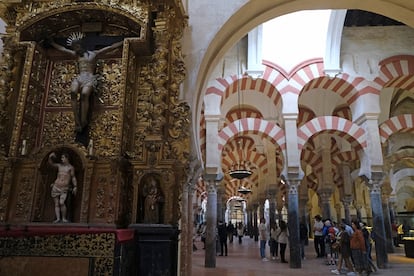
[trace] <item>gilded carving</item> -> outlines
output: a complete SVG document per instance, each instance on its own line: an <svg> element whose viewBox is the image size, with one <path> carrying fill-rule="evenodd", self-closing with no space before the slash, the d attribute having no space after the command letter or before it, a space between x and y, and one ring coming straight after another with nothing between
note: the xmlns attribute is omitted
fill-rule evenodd
<svg viewBox="0 0 414 276"><path fill-rule="evenodd" d="M190 149L190 110L187 104L179 101L179 87L185 77L184 63L181 54L180 38L181 34L176 11L169 6L173 2L161 1L156 5L150 1L78 1L60 0L56 1L30 1L4 4L0 9L0 16L16 27L13 37L3 36L5 43L0 85L0 135L2 147L13 155L34 163L41 161L40 151L49 152L58 145L68 145L79 150L87 162L83 166L82 178L84 182L79 219L81 223L87 223L91 220L112 224L123 214L132 213L130 209L137 206L119 206L120 189L124 189L124 194L131 190L132 180L128 180L129 173L120 173L120 164L111 169L106 168L110 161L122 157L137 166L137 170L162 170L164 179L162 188L167 194L169 223L176 223L182 186L186 179L185 170ZM95 95L89 137L92 142L88 147L74 143L74 116L71 110L70 84L78 72L76 61L65 57L47 46L46 37L53 37L58 40L84 27L94 28L99 25L80 26L83 18L103 18L109 22L100 35L107 37L127 37L121 58L115 55L97 61L98 87ZM16 214L32 213L35 220L42 218L40 190L32 191L35 195L18 190L13 200L18 203ZM15 167L4 171L0 202L0 217L5 217L14 177ZM23 205L28 196L34 196L35 210L25 210ZM10 114L10 96L18 97L15 114ZM154 28L148 31L150 12L157 12ZM152 30L156 47L148 43L147 32ZM44 185L42 176L38 176L35 185ZM27 178L18 185L29 185ZM9 118L17 118L11 123ZM163 10L156 11L161 5Z"/></svg>
<svg viewBox="0 0 414 276"><path fill-rule="evenodd" d="M23 119L24 111L24 105L27 95L29 92L30 75L35 49L35 43L29 43L20 43L20 47L26 48L26 54L24 57L24 64L22 65L23 69L21 80L20 89L19 95L17 100L17 104L15 108L15 120L20 123L15 123L12 132L10 148L9 152L12 156L16 156L19 147L18 143L21 130L21 123Z"/></svg>
<svg viewBox="0 0 414 276"><path fill-rule="evenodd" d="M119 154L121 134L120 115L117 110L107 110L98 114L100 123L95 125L91 130L91 139L95 140L94 145L96 149L96 155L104 157L115 156Z"/></svg>
<svg viewBox="0 0 414 276"><path fill-rule="evenodd" d="M47 106L54 107L70 107L70 86L71 80L75 77L76 73L76 63L73 61L67 61L57 61L52 63L51 82L48 95Z"/></svg>
<svg viewBox="0 0 414 276"><path fill-rule="evenodd" d="M30 221L30 217L31 209L32 205L28 203L31 202L31 197L33 190L32 171L27 171L27 170L22 172L23 176L19 179L18 187L19 187L18 191L16 207L16 214L15 212L16 219L20 220L25 222Z"/></svg>
<svg viewBox="0 0 414 276"><path fill-rule="evenodd" d="M18 12L15 16L15 25L19 27L27 25L32 25L41 14L43 18L49 16L59 13L71 11L87 12L94 9L101 9L105 11L112 12L124 15L125 17L140 21L144 25L149 21L148 6L143 5L134 1L130 1L130 3L119 3L113 4L112 1L99 1L100 3L95 2L81 3L70 0L59 0L57 1L32 1L31 3L24 5L15 4Z"/></svg>
<svg viewBox="0 0 414 276"><path fill-rule="evenodd" d="M44 126L42 134L42 146L47 147L51 147L54 145L66 142L67 143L71 143L73 140L73 136L74 122L73 113L68 110L65 112L45 112L44 116Z"/></svg>
<svg viewBox="0 0 414 276"><path fill-rule="evenodd" d="M0 256L55 256L91 258L91 261L94 261L94 271L93 275L107 275L112 274L114 263L114 250L116 242L116 237L115 233L98 233L96 234L82 234L60 235L37 236L23 237L19 238L13 237L4 237L0 238Z"/></svg>

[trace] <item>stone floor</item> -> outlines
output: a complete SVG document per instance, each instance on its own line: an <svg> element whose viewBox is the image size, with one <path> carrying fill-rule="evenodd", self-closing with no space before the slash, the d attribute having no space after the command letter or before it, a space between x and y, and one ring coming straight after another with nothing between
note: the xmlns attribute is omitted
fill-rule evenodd
<svg viewBox="0 0 414 276"><path fill-rule="evenodd" d="M271 260L267 262L263 262L259 256L259 243L248 237L244 237L241 245L235 239L233 243L228 243L228 256L216 256L216 268L204 268L205 260L201 242L196 241L197 250L193 252L192 271L192 276L220 276L224 275L233 276L255 276L278 275L302 275L307 276L332 275L331 270L337 267L326 265L323 259L316 259L312 239L305 249L306 260L302 261L302 268L290 268L288 264L282 263L278 260ZM414 275L414 258L406 258L404 252L404 247L395 248L396 253L388 254L389 268L385 269L381 269L370 275L393 276L409 276ZM289 248L287 248L287 260L289 260ZM269 247L267 247L267 256L269 253ZM374 252L371 256L375 257Z"/></svg>

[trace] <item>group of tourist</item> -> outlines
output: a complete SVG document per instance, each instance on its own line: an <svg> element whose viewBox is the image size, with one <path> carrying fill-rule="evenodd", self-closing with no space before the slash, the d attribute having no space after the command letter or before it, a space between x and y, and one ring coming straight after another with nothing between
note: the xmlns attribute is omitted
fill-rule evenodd
<svg viewBox="0 0 414 276"><path fill-rule="evenodd" d="M242 222L238 222L236 227L231 221L227 224L220 220L217 225L216 238L219 252L219 256L227 256L228 252L227 247L227 242L232 243L234 236L238 236L238 243L242 245L242 241L245 234L245 227ZM194 237L193 241L199 236L203 244L203 249L205 249L206 235L206 222L196 225L195 229L196 237ZM196 249L195 245L193 245L194 252Z"/></svg>
<svg viewBox="0 0 414 276"><path fill-rule="evenodd" d="M281 263L288 263L285 257L285 254L288 242L289 237L287 223L281 219L278 226L276 223L272 223L270 227L270 235L268 236L267 226L266 226L264 218L261 218L260 223L258 227L259 232L260 248L260 256L263 261L270 261L266 256L266 244L268 244L270 248L270 253L272 260L279 259L278 254L279 252L280 256ZM278 248L280 250L278 253Z"/></svg>
<svg viewBox="0 0 414 276"><path fill-rule="evenodd" d="M314 224L313 228L314 234L314 245L317 258L325 258L327 265L334 265L337 267L331 270L332 273L338 275L342 272L346 271L348 275L356 275L364 272L368 275L377 270L371 258L371 246L373 235L368 229L366 223L356 221L352 221L350 225L343 219L339 224L329 219L322 220L320 215L314 216Z"/></svg>

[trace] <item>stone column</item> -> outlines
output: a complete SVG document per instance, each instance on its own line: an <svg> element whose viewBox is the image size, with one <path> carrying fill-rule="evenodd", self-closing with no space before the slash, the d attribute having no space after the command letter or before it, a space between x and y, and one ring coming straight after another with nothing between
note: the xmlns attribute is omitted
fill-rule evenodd
<svg viewBox="0 0 414 276"><path fill-rule="evenodd" d="M274 187L269 188L268 192L269 206L269 213L270 225L271 225L276 222L275 218L276 206L276 186L274 183ZM272 184L271 186L273 186Z"/></svg>
<svg viewBox="0 0 414 276"><path fill-rule="evenodd" d="M344 211L345 217L344 217L347 223L350 225L351 222L350 207L351 204L353 199L352 200L352 196L344 196L342 200L343 205L344 207Z"/></svg>
<svg viewBox="0 0 414 276"><path fill-rule="evenodd" d="M333 217L332 220L337 222L338 223L340 222L341 218L341 214L342 204L338 203L336 203L334 207L335 207L335 209L337 217L334 219Z"/></svg>
<svg viewBox="0 0 414 276"><path fill-rule="evenodd" d="M332 219L331 216L331 208L330 204L332 193L332 189L330 188L323 188L318 190L318 193L320 197L321 202L322 216L325 219Z"/></svg>
<svg viewBox="0 0 414 276"><path fill-rule="evenodd" d="M250 238L253 238L254 234L253 217L253 210L251 206L248 210L248 236L249 234Z"/></svg>
<svg viewBox="0 0 414 276"><path fill-rule="evenodd" d="M379 173L376 177L366 181L370 193L370 197L371 201L373 222L373 228L375 232L375 242L376 256L377 266L382 269L388 267L388 258L387 253L386 238L383 213L381 199L381 188L380 181L383 173Z"/></svg>
<svg viewBox="0 0 414 276"><path fill-rule="evenodd" d="M289 238L290 260L289 264L290 268L301 268L301 254L300 245L299 224L298 187L300 183L300 179L289 178L287 181L289 191L288 194L288 220Z"/></svg>
<svg viewBox="0 0 414 276"><path fill-rule="evenodd" d="M394 249L392 235L391 219L390 215L389 204L389 193L392 191L386 191L389 189L386 189L383 185L382 187L382 204L384 220L384 225L386 240L386 244L387 252L390 253L394 253Z"/></svg>
<svg viewBox="0 0 414 276"><path fill-rule="evenodd" d="M353 182L351 178L351 174L350 167L349 163L345 162L341 164L341 173L343 180L344 183L343 192L342 202L344 207L344 217L346 221L350 224L351 222L351 218L350 211L349 207L353 200Z"/></svg>
<svg viewBox="0 0 414 276"><path fill-rule="evenodd" d="M396 196L395 194L391 194L389 198L389 202L390 216L391 223L396 223L396 214L395 210L396 202Z"/></svg>
<svg viewBox="0 0 414 276"><path fill-rule="evenodd" d="M214 268L216 267L216 236L217 214L217 189L215 179L209 179L206 176L207 192L208 192L206 216L206 225L205 258L205 267Z"/></svg>
<svg viewBox="0 0 414 276"><path fill-rule="evenodd" d="M302 182L299 188L299 221L303 223L309 228L309 216L308 207L309 209L308 202L309 202L308 191L307 183L306 182Z"/></svg>
<svg viewBox="0 0 414 276"><path fill-rule="evenodd" d="M362 204L357 202L354 206L354 207L356 210L357 219L358 221L362 221L362 217L361 210L363 206Z"/></svg>
<svg viewBox="0 0 414 276"><path fill-rule="evenodd" d="M226 207L226 204L223 204L224 200L223 198L224 196L224 189L223 185L219 184L218 183L217 190L217 221L223 221L224 223L224 215Z"/></svg>
<svg viewBox="0 0 414 276"><path fill-rule="evenodd" d="M258 205L259 204L255 203L253 205L253 228L254 240L256 241L260 240L258 238Z"/></svg>

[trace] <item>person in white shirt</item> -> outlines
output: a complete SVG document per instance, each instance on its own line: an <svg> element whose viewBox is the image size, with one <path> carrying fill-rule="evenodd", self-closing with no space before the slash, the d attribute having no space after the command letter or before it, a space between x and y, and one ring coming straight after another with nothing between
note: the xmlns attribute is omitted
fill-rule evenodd
<svg viewBox="0 0 414 276"><path fill-rule="evenodd" d="M322 229L323 231L324 224L320 215L316 215L314 218L314 224L313 228L314 234L314 245L317 256L317 258L324 258L325 256L325 244Z"/></svg>

